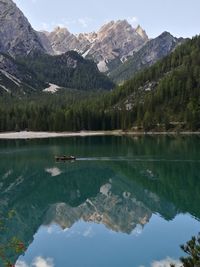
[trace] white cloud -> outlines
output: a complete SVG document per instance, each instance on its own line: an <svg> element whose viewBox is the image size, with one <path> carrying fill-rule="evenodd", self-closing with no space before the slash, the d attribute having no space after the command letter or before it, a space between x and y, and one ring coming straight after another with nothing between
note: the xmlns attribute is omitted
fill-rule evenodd
<svg viewBox="0 0 200 267"><path fill-rule="evenodd" d="M134 16L132 17L128 17L127 20L130 24L134 27L138 25L138 18Z"/></svg>
<svg viewBox="0 0 200 267"><path fill-rule="evenodd" d="M40 24L41 29L39 30L43 30L50 31L54 29L58 26L62 28L70 28L70 26L75 25L83 28L87 28L89 25L93 20L92 18L86 17L80 17L82 18L74 19L70 19L62 18L58 21L53 21L50 23L43 22Z"/></svg>
<svg viewBox="0 0 200 267"><path fill-rule="evenodd" d="M177 267L178 267L182 266L180 262L180 261L172 259L173 258L168 257L167 258L160 261L156 261L152 262L151 266L154 267L170 267L171 264L173 264Z"/></svg>
<svg viewBox="0 0 200 267"><path fill-rule="evenodd" d="M90 23L92 22L92 19L88 17L83 17L85 18L80 18L76 21L84 28L87 28Z"/></svg>
<svg viewBox="0 0 200 267"><path fill-rule="evenodd" d="M48 31L49 30L49 26L46 22L42 22L41 25L41 30L45 30Z"/></svg>

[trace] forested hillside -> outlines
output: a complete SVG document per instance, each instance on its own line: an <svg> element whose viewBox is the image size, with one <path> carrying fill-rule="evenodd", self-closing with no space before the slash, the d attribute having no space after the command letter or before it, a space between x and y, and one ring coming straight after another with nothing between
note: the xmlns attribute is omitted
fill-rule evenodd
<svg viewBox="0 0 200 267"><path fill-rule="evenodd" d="M177 38L173 36L169 33L164 31L161 35L154 39L149 40L140 50L136 52L126 61L109 74L109 77L114 81L119 84L130 79L131 78L138 72L153 65L154 64L159 60L160 60L171 53L176 47L185 41L183 38Z"/></svg>
<svg viewBox="0 0 200 267"><path fill-rule="evenodd" d="M158 130L162 131L169 130L198 130L200 127L200 37L195 37L179 47L173 53L154 65L148 69L138 74L131 80L111 92L90 96L84 98L72 97L73 101L69 101L69 97L55 96L49 96L47 99L44 95L31 100L28 98L15 101L13 98L1 100L0 107L0 127L1 131L5 131L19 129L61 131L86 129L87 130L129 129L136 127L140 130Z"/></svg>
<svg viewBox="0 0 200 267"><path fill-rule="evenodd" d="M87 60L74 51L70 51L64 54L56 56L52 56L47 54L41 54L41 53L19 58L19 62L24 65L25 65L27 69L35 73L38 79L47 82L55 84L62 87L69 88L74 88L82 90L106 89L108 90L113 88L114 84L110 81L108 77L101 73L99 71L96 65L93 61Z"/></svg>

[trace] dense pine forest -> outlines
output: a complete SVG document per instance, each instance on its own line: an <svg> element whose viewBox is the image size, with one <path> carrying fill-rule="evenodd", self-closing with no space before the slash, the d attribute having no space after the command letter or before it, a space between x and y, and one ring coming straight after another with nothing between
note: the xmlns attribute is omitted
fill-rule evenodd
<svg viewBox="0 0 200 267"><path fill-rule="evenodd" d="M108 90L114 88L114 82L113 84L106 75L100 73L96 65L93 61L85 59L76 52L74 51L70 51L61 55L53 56L47 54L39 53L34 53L33 55L29 55L25 57L19 57L17 61L22 65L26 67L27 70L34 73L39 81L52 83L61 86L61 87L74 88L82 90L88 90L103 89Z"/></svg>
<svg viewBox="0 0 200 267"><path fill-rule="evenodd" d="M30 130L47 131L69 131L90 130L106 130L121 129L128 130L133 129L149 131L150 130L168 131L173 130L179 131L183 130L194 131L200 129L200 37L195 37L176 49L173 53L149 68L139 73L123 85L116 88L109 92L104 91L95 93L78 91L62 92L53 95L44 93L38 95L33 97L22 97L18 98L5 95L0 96L0 130L5 131L22 130L26 129ZM43 68L35 62L32 62L29 67L36 65L39 71ZM50 73L41 71L41 80L43 75L51 75Z"/></svg>

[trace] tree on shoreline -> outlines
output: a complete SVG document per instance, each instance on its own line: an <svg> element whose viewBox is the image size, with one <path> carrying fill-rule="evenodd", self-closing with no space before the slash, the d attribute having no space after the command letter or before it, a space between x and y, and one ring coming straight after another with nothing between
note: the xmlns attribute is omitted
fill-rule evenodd
<svg viewBox="0 0 200 267"><path fill-rule="evenodd" d="M190 241L188 241L185 245L181 245L181 249L189 256L186 257L181 257L180 260L183 265L181 266L186 267L200 267L200 232L197 237L195 237L193 236ZM175 267L175 265L173 264L171 264L171 267Z"/></svg>

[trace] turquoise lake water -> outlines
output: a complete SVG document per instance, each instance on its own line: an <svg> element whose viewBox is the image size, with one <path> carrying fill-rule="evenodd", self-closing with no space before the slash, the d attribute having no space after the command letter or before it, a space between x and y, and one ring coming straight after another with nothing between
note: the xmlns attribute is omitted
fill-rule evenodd
<svg viewBox="0 0 200 267"><path fill-rule="evenodd" d="M61 138L38 140L0 140L0 221L3 225L0 229L0 248L7 246L14 237L21 241L25 247L24 253L18 252L10 246L6 247L4 263L0 259L0 266L4 266L5 261L16 263L16 267L149 267L167 266L167 262L178 261L183 254L179 246L190 239L192 235L197 235L200 229L200 137L196 136L168 137L122 137L85 137ZM54 155L75 155L78 159L73 162L57 163L54 159ZM14 214L9 217L10 212Z"/></svg>

